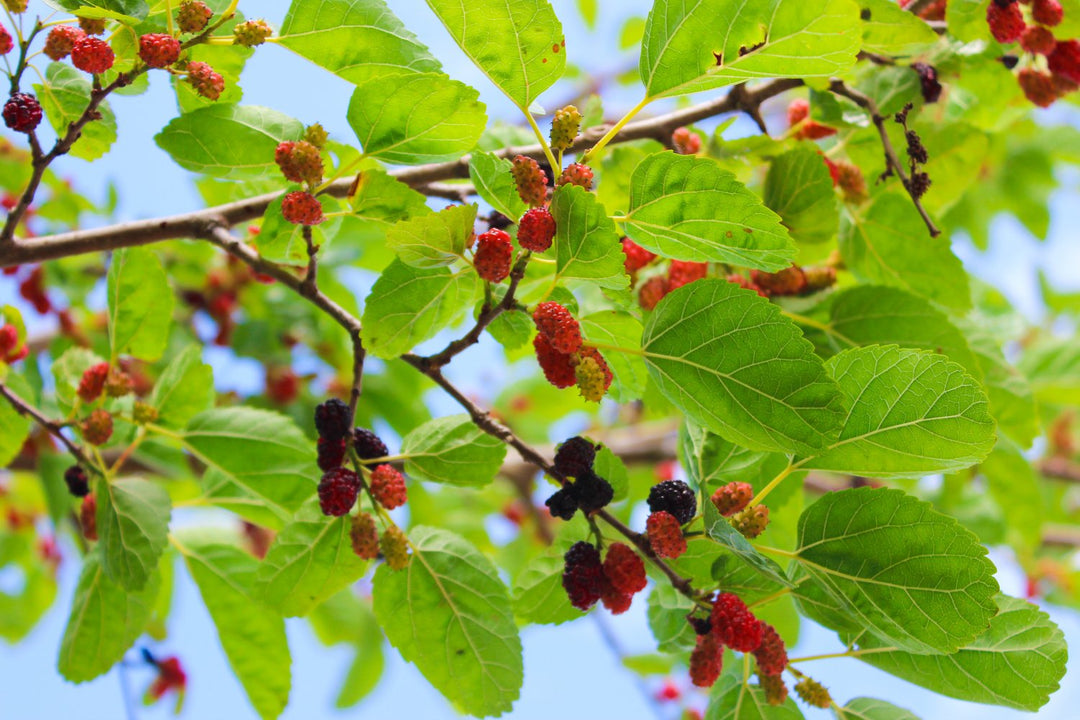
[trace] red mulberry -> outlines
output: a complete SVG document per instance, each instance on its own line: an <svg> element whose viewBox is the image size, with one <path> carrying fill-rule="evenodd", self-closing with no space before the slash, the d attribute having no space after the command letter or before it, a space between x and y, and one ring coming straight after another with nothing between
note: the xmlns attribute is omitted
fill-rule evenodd
<svg viewBox="0 0 1080 720"><path fill-rule="evenodd" d="M139 39L139 58L151 68L164 68L176 62L179 58L181 47L180 42L171 35L159 33L143 34Z"/></svg>
<svg viewBox="0 0 1080 720"><path fill-rule="evenodd" d="M742 482L731 482L717 489L710 498L722 516L729 517L744 509L749 503L753 496L753 489L750 484Z"/></svg>
<svg viewBox="0 0 1080 720"><path fill-rule="evenodd" d="M112 67L115 59L114 50L104 41L94 36L86 36L76 41L72 49L71 54L72 64L77 68L87 73L96 74L104 73Z"/></svg>
<svg viewBox="0 0 1080 720"><path fill-rule="evenodd" d="M640 556L630 547L623 543L613 543L608 549L603 565L604 573L608 580L617 591L628 595L632 595L644 589L647 584L647 578L644 563Z"/></svg>
<svg viewBox="0 0 1080 720"><path fill-rule="evenodd" d="M103 362L90 367L83 373L78 386L77 393L81 400L86 403L90 403L99 398L104 390L105 385L109 372L109 364Z"/></svg>
<svg viewBox="0 0 1080 720"><path fill-rule="evenodd" d="M599 551L587 542L579 541L572 546L564 556L565 563L562 578L563 585L573 606L582 611L588 610L600 600L605 580Z"/></svg>
<svg viewBox="0 0 1080 720"><path fill-rule="evenodd" d="M695 686L706 688L710 687L717 681L722 669L723 647L712 634L698 635L695 647L691 654L689 666L691 679Z"/></svg>
<svg viewBox="0 0 1080 720"><path fill-rule="evenodd" d="M543 252L550 248L556 232L556 223L548 209L543 207L529 209L521 218L517 236L519 244L525 249L536 252Z"/></svg>
<svg viewBox="0 0 1080 720"><path fill-rule="evenodd" d="M986 18L992 34L999 43L1006 44L1015 42L1020 38L1026 27L1019 3L1011 2L1004 6L993 0L988 5Z"/></svg>
<svg viewBox="0 0 1080 720"><path fill-rule="evenodd" d="M650 544L655 554L661 558L676 558L686 552L687 545L678 520L669 513L661 511L653 513L647 519L646 529Z"/></svg>
<svg viewBox="0 0 1080 720"><path fill-rule="evenodd" d="M753 614L741 599L732 593L721 593L714 603L710 618L713 634L724 644L739 652L753 652L762 644L764 630L763 625Z"/></svg>
<svg viewBox="0 0 1080 720"><path fill-rule="evenodd" d="M479 236L474 254L474 265L478 275L489 282L499 283L509 275L511 267L513 249L511 237L504 231L495 229L487 231Z"/></svg>
<svg viewBox="0 0 1080 720"><path fill-rule="evenodd" d="M770 676L778 676L782 674L788 663L788 658L784 642L772 625L766 623L762 623L763 628L761 644L753 651L760 675Z"/></svg>
<svg viewBox="0 0 1080 720"><path fill-rule="evenodd" d="M342 468L337 468L324 473L318 486L318 494L322 511L326 516L343 516L349 513L356 501L360 488L360 479L353 471Z"/></svg>
<svg viewBox="0 0 1080 720"><path fill-rule="evenodd" d="M371 479L371 488L372 494L379 503L388 510L397 508L405 504L407 500L407 490L404 476L395 468L388 464L378 465L372 472Z"/></svg>
<svg viewBox="0 0 1080 720"><path fill-rule="evenodd" d="M578 186L590 191L592 187L594 174L592 169L586 165L578 163L573 163L566 167L556 182L557 188L569 184Z"/></svg>
<svg viewBox="0 0 1080 720"><path fill-rule="evenodd" d="M579 323L565 307L556 302L549 301L538 304L533 314L533 320L540 334L544 336L556 351L567 355L577 352L582 343L582 339Z"/></svg>
<svg viewBox="0 0 1080 720"><path fill-rule="evenodd" d="M67 25L60 25L50 29L43 52L52 60L58 61L68 56L71 52L76 42L85 37L85 33L79 28Z"/></svg>
<svg viewBox="0 0 1080 720"><path fill-rule="evenodd" d="M512 173L518 193L523 202L532 207L537 207L543 205L547 196L547 177L535 159L519 154L513 161Z"/></svg>
<svg viewBox="0 0 1080 720"><path fill-rule="evenodd" d="M379 552L379 539L374 518L370 514L362 513L353 517L351 521L350 534L351 545L355 555L365 559L373 559L377 557Z"/></svg>
<svg viewBox="0 0 1080 720"><path fill-rule="evenodd" d="M560 389L574 386L577 380L572 356L557 351L543 334L538 334L534 339L533 343L538 362L548 382Z"/></svg>

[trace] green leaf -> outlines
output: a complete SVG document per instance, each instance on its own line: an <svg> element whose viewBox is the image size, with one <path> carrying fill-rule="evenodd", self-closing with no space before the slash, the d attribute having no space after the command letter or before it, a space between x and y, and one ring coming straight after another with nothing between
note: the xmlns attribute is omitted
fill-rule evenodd
<svg viewBox="0 0 1080 720"><path fill-rule="evenodd" d="M132 24L136 21L145 19L149 11L148 4L143 0L46 0L48 4L57 5L62 8L83 17L92 18L106 18L118 20Z"/></svg>
<svg viewBox="0 0 1080 720"><path fill-rule="evenodd" d="M784 225L796 241L813 244L829 242L836 237L839 226L839 213L832 179L828 168L816 148L801 146L775 158L770 165L763 193L764 203L781 217Z"/></svg>
<svg viewBox="0 0 1080 720"><path fill-rule="evenodd" d="M718 512L716 506L710 501L705 501L703 509L705 528L708 537L724 547L763 576L776 583L789 588L794 587L793 583L786 577L782 568L774 561L764 556Z"/></svg>
<svg viewBox="0 0 1080 720"><path fill-rule="evenodd" d="M255 240L258 251L261 257L272 262L306 267L309 258L306 240L304 236L304 226L287 221L282 212L282 206L285 194L281 193L266 206L260 227L260 231ZM343 223L343 218L331 216L319 224L311 227L312 244L320 249L326 247L340 230ZM338 201L326 194L317 196L324 215L330 215L338 211L340 207Z"/></svg>
<svg viewBox="0 0 1080 720"><path fill-rule="evenodd" d="M668 295L658 304L645 327L642 344L651 375L662 393L696 422L731 441L751 449L812 453L833 441L843 421L843 399L838 387L827 375L824 367L793 323L781 316L779 308L763 298L723 280L696 280Z"/></svg>
<svg viewBox="0 0 1080 720"><path fill-rule="evenodd" d="M607 445L601 445L597 450L594 462L594 472L609 482L613 490L613 502L617 502L627 497L629 490L629 473L622 459L617 455Z"/></svg>
<svg viewBox="0 0 1080 720"><path fill-rule="evenodd" d="M463 257L467 243L472 234L477 211L477 204L450 206L439 212L400 221L388 229L386 237L386 245L395 252L401 261L413 267L431 268L449 265Z"/></svg>
<svg viewBox="0 0 1080 720"><path fill-rule="evenodd" d="M527 208L517 192L515 183L511 174L512 162L488 152L475 151L470 154L469 167L469 176L479 196L495 210L516 222Z"/></svg>
<svg viewBox="0 0 1080 720"><path fill-rule="evenodd" d="M362 321L364 346L372 356L389 359L406 352L454 322L475 301L480 285L476 275L470 267L455 273L446 268L423 269L413 268L396 259L383 272L374 285L367 299Z"/></svg>
<svg viewBox="0 0 1080 720"><path fill-rule="evenodd" d="M1039 478L1032 464L1011 441L1002 437L992 453L979 465L979 470L986 480L986 488L997 503L1006 521L1006 534L1012 545L1022 551L1033 551L1039 548L1042 541L1042 527L1049 510L1045 504Z"/></svg>
<svg viewBox="0 0 1080 720"><path fill-rule="evenodd" d="M597 202L593 194L576 185L564 185L554 195L550 209L557 227L554 245L557 263L557 278L587 280L600 287L618 290L627 288L630 283L624 267L625 258L619 236L604 207Z"/></svg>
<svg viewBox="0 0 1080 720"><path fill-rule="evenodd" d="M580 319L580 326L584 338L590 342L634 349L639 348L642 331L641 323L629 314L612 310L606 310L591 314ZM630 353L608 352L603 355L614 376L614 380L608 394L616 402L629 402L639 399L644 395L647 383L648 373L644 360L640 355Z"/></svg>
<svg viewBox="0 0 1080 720"><path fill-rule="evenodd" d="M897 490L861 488L829 493L810 506L800 517L797 561L827 595L844 604L853 619L884 642L913 653L952 653L983 633L997 610L994 599L999 587L993 577L995 570L978 538L954 519L935 511L931 505ZM802 585L794 592L803 595Z"/></svg>
<svg viewBox="0 0 1080 720"><path fill-rule="evenodd" d="M160 358L165 349L172 320L174 297L166 274L155 252L145 248L134 247L118 250L112 256L107 279L107 290L109 309L109 332L112 361L122 354L127 354L146 361L155 361Z"/></svg>
<svg viewBox="0 0 1080 720"><path fill-rule="evenodd" d="M863 282L898 287L958 311L969 310L971 305L968 277L960 261L952 252L947 237L931 238L910 198L891 193L884 193L877 198L862 217L846 220L841 230L839 248L848 268Z"/></svg>
<svg viewBox="0 0 1080 720"><path fill-rule="evenodd" d="M562 575L565 565L562 549L549 549L531 560L519 573L513 585L513 608L516 616L528 623L557 625L581 617L582 613L571 605L562 583Z"/></svg>
<svg viewBox="0 0 1080 720"><path fill-rule="evenodd" d="M201 362L202 350L197 344L186 348L171 361L156 382L149 402L158 412L158 424L167 427L177 428L185 426L193 416L210 408L214 399L213 368Z"/></svg>
<svg viewBox="0 0 1080 720"><path fill-rule="evenodd" d="M973 377L981 378L982 370L965 337L946 315L926 300L901 289L884 286L864 285L847 288L835 295L830 310L830 323L826 331L832 350L841 350L852 346L896 344L900 347L931 351L946 356L964 367Z"/></svg>
<svg viewBox="0 0 1080 720"><path fill-rule="evenodd" d="M238 548L199 537L195 532L185 532L179 537L176 543L198 588L217 630L220 641L230 665L243 686L254 708L262 718L277 718L283 711L288 701L291 682L291 661L282 618L259 604L259 597L255 589L255 579L259 564L251 555Z"/></svg>
<svg viewBox="0 0 1080 720"><path fill-rule="evenodd" d="M457 159L474 147L487 122L484 104L478 101L478 91L441 73L422 73L396 77L391 82L380 78L361 84L354 92L347 111L347 120L361 142L365 155L378 158L389 163L412 165Z"/></svg>
<svg viewBox="0 0 1080 720"><path fill-rule="evenodd" d="M882 652L860 656L862 661L937 693L962 700L998 705L1034 712L1048 702L1050 695L1057 691L1066 669L1067 651L1064 635L1045 613L1029 603L1000 594L996 599L999 609L988 630L950 655L917 655L901 652ZM859 644L865 648L876 648L880 644L865 636Z"/></svg>
<svg viewBox="0 0 1080 720"><path fill-rule="evenodd" d="M359 84L369 80L403 74L436 72L441 69L440 63L391 11L384 0L293 0L279 33L281 45L352 83Z"/></svg>
<svg viewBox="0 0 1080 720"><path fill-rule="evenodd" d="M155 573L140 592L129 593L106 577L99 557L94 553L89 553L85 557L59 653L58 670L65 679L78 683L94 679L108 671L124 654L143 632L150 617L159 587L159 578Z"/></svg>
<svg viewBox="0 0 1080 720"><path fill-rule="evenodd" d="M878 699L864 697L853 699L837 711L838 720L920 720L917 716L907 710Z"/></svg>
<svg viewBox="0 0 1080 720"><path fill-rule="evenodd" d="M464 52L504 94L523 110L529 107L538 96L562 77L566 63L564 35L561 24L548 0L426 0L428 4Z"/></svg>
<svg viewBox="0 0 1080 720"><path fill-rule="evenodd" d="M890 55L910 55L924 50L938 41L938 35L928 24L913 13L887 0L857 0L863 16L862 51Z"/></svg>
<svg viewBox="0 0 1080 720"><path fill-rule="evenodd" d="M6 399L0 398L0 427L5 428L0 434L0 468L5 467L20 454L24 442L29 435L32 424L30 418L21 415ZM32 390L26 382L20 375L11 374L4 378L4 383L10 391L23 400L29 402L32 397Z"/></svg>
<svg viewBox="0 0 1080 720"><path fill-rule="evenodd" d="M649 595L647 609L647 616L650 627L657 642L657 649L662 652L676 653L694 648L696 640L696 634L693 627L687 621L687 616L695 607L693 601L682 595L669 584L664 582L655 585Z"/></svg>
<svg viewBox="0 0 1080 720"><path fill-rule="evenodd" d="M45 84L35 84L34 89L44 112L57 135L65 133L69 125L80 118L91 99L92 84L85 74L68 65L54 62L47 67ZM97 108L101 117L86 124L69 152L71 156L90 161L98 159L107 153L117 138L117 128L115 115L107 102L101 102Z"/></svg>
<svg viewBox="0 0 1080 720"><path fill-rule="evenodd" d="M171 512L171 502L167 492L160 484L137 478L122 478L101 484L105 490L98 497L97 518L103 571L108 578L127 590L136 591L141 590L153 574L168 542L168 530Z"/></svg>
<svg viewBox="0 0 1080 720"><path fill-rule="evenodd" d="M995 443L995 424L988 411L988 400L979 383L959 365L939 355L889 346L871 346L843 351L826 364L847 399L849 412L839 438L823 452L800 463L800 467L884 478L920 477L930 474L956 472L978 463L989 454Z"/></svg>
<svg viewBox="0 0 1080 720"><path fill-rule="evenodd" d="M969 344L977 359L990 402L990 412L997 422L999 429L1023 447L1029 447L1041 431L1040 423L1033 393L1027 380L1016 367L1005 358L1001 345L984 326L977 322L965 321L960 326L965 333Z"/></svg>
<svg viewBox="0 0 1080 720"><path fill-rule="evenodd" d="M358 173L350 203L355 215L361 218L389 222L430 215L432 211L426 204L426 197L401 181L378 168L369 168Z"/></svg>
<svg viewBox="0 0 1080 720"><path fill-rule="evenodd" d="M1020 369L1028 378L1037 400L1052 405L1066 404L1071 405L1080 404L1080 343L1075 339L1052 341L1033 347L1024 353L1020 362Z"/></svg>
<svg viewBox="0 0 1080 720"><path fill-rule="evenodd" d="M735 0L691 0L687 2L656 0L648 17L641 49L639 68L649 99L698 92L749 80L773 77L828 77L841 74L854 65L860 42L858 6L849 0L824 0L810 4L801 0L762 0L752 3Z"/></svg>
<svg viewBox="0 0 1080 720"><path fill-rule="evenodd" d="M792 697L788 697L782 705L774 706L769 703L763 690L758 686L744 682L741 673L735 674L729 672L722 675L711 692L709 705L706 711L705 720L800 720L804 717Z"/></svg>
<svg viewBox="0 0 1080 720"><path fill-rule="evenodd" d="M255 505L270 511L279 520L274 527L290 519L303 503L314 494L318 472L313 443L296 426L290 418L273 412L243 406L210 410L193 417L182 436L183 444L209 469L203 479L204 493L218 503L243 514L246 506Z"/></svg>
<svg viewBox="0 0 1080 720"><path fill-rule="evenodd" d="M41 619L53 606L57 593L57 582L50 565L43 562L33 533L5 533L0 538L0 570L9 577L19 577L16 583L5 582L5 587L0 588L0 637L13 644L23 640L35 629ZM40 458L39 462L50 456L46 455Z"/></svg>
<svg viewBox="0 0 1080 720"><path fill-rule="evenodd" d="M638 244L665 257L698 262L713 261L774 271L788 267L795 256L796 250L778 216L762 204L761 199L740 183L732 173L721 168L715 160L681 155L667 151L647 156L635 169L631 179L629 212L624 219L625 232Z"/></svg>
<svg viewBox="0 0 1080 720"><path fill-rule="evenodd" d="M479 487L489 484L498 472L506 455L506 444L481 430L474 424L469 416L463 414L437 418L427 422L407 434L403 440L400 454L405 457L405 472L415 479L468 487Z"/></svg>
<svg viewBox="0 0 1080 720"><path fill-rule="evenodd" d="M232 105L212 105L180 116L169 122L155 138L158 146L165 150L182 168L215 177L237 180L279 177L280 171L275 162L275 150L280 142L301 140L305 129L300 122L277 111L265 107Z"/></svg>
<svg viewBox="0 0 1080 720"><path fill-rule="evenodd" d="M373 592L375 613L387 636L406 661L414 663L430 683L461 710L471 715L498 715L509 710L519 695L523 680L522 651L509 596L493 564L467 541L445 530L421 526L411 531L412 558L407 568L396 572L383 563L375 574Z"/></svg>
<svg viewBox="0 0 1080 720"><path fill-rule="evenodd" d="M318 498L313 497L300 510L294 519L277 534L258 570L254 587L255 594L271 607L287 617L307 615L318 604L359 579L367 569L368 563L353 552L350 538L351 518L347 516L333 518L325 516L320 510Z"/></svg>

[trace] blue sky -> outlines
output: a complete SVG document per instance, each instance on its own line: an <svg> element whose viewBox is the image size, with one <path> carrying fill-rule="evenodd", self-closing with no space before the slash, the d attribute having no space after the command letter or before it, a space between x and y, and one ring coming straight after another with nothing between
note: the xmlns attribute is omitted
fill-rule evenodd
<svg viewBox="0 0 1080 720"><path fill-rule="evenodd" d="M633 676L622 669L591 619L582 619L561 627L531 627L524 630L526 678L522 696L510 717L516 720L654 717ZM120 188L120 219L148 217L198 208L199 203L190 178L153 144L153 135L177 113L164 77L156 77L147 96L115 99L121 138L106 157L91 164L66 158L57 166L91 196L102 198L110 181ZM88 720L123 717L118 670L83 686L70 685L55 673L56 656L77 571L71 558L61 569L60 599L29 639L16 646L0 646L0 719L72 717ZM1039 313L1034 269L1043 266L1058 285L1077 284L1078 248L1067 230L1080 224L1080 207L1074 183L1054 198L1050 240L1036 243L1014 220L1003 218L995 224L990 251L980 255L960 238L955 248L971 270L998 287L1032 317ZM180 655L189 671L190 689L184 717L237 720L254 716L223 656L212 625L193 585L179 572L168 641L160 646L161 653ZM353 139L344 117L352 87L275 46L259 48L244 74L245 103L269 105L308 123L318 121L344 141ZM842 699L873 694L903 705L925 718L1004 720L1032 715L943 699L851 660L814 663L806 668ZM288 625L293 657L293 692L286 718L338 717L331 706L352 651L319 646L303 621L291 620ZM601 0L601 26L594 35L582 32L572 0L553 0L558 13L565 19L570 60L602 72L635 66L634 55L615 52L613 39L627 14L644 14L649 4L640 0ZM445 718L457 716L419 674L387 647L388 667L382 684L364 704L339 716ZM449 40L422 0L390 0L391 8L430 46L452 75L480 89L492 117L515 121L498 95ZM628 653L654 650L640 598L627 616L605 619ZM1066 683L1038 718L1072 720L1080 703L1080 685ZM792 656L834 651L841 647L830 632L805 625L803 640ZM257 8L274 24L280 23L289 4L284 0L244 0L241 10ZM1004 591L1019 594L1023 580L1007 556L995 552ZM1080 641L1080 622L1073 612L1050 610L1072 642ZM147 670L131 670L130 680L137 696L151 679ZM11 280L0 278L0 304L11 302L16 294ZM138 718L168 717L164 707L138 710ZM467 390L484 391L480 377L461 375ZM611 105L636 101L630 90L614 96Z"/></svg>

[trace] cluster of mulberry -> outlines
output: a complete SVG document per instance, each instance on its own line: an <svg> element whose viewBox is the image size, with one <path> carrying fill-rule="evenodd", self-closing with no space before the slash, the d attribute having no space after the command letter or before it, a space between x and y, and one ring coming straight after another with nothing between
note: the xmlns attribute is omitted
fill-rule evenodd
<svg viewBox="0 0 1080 720"><path fill-rule="evenodd" d="M1065 11L1059 0L1029 0L1022 3L1017 0L992 0L987 7L986 20L994 39L1003 45L1019 44L1023 57L1012 55L1002 58L1007 66L1016 70L1017 81L1029 101L1040 107L1048 107L1058 99L1080 88L1080 39L1057 39L1052 28L1060 25Z"/></svg>
<svg viewBox="0 0 1080 720"><path fill-rule="evenodd" d="M613 614L620 614L629 609L634 595L646 587L647 579L643 560L632 548L622 543L612 543L602 563L600 551L588 542L579 541L568 550L564 557L563 585L573 606L585 612L599 601Z"/></svg>
<svg viewBox="0 0 1080 720"><path fill-rule="evenodd" d="M783 641L773 627L759 620L740 598L732 593L721 593L714 601L708 618L689 618L699 638L690 658L690 672L692 681L699 687L710 687L720 675L723 648L728 647L737 652L752 653L757 663L759 677L764 683L773 681L766 678L779 679L788 662L786 650ZM787 695L785 687L782 692L778 690L772 694L783 698L775 704L781 704Z"/></svg>
<svg viewBox="0 0 1080 720"><path fill-rule="evenodd" d="M562 444L557 451L554 463L556 470L566 477L575 479L567 482L544 502L553 516L569 521L579 509L588 514L598 511L612 501L614 490L608 481L594 472L593 465L595 458L596 448L590 441L581 437L574 437Z"/></svg>
<svg viewBox="0 0 1080 720"><path fill-rule="evenodd" d="M600 352L596 348L584 346L578 322L566 308L559 303L550 301L539 304L532 315L538 331L533 343L538 362L548 382L560 389L576 385L582 397L590 401L599 402L607 392L613 380L613 373Z"/></svg>

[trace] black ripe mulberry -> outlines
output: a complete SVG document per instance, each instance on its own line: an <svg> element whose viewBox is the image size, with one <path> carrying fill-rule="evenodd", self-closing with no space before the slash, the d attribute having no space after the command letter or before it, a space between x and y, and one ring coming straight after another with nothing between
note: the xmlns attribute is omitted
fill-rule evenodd
<svg viewBox="0 0 1080 720"><path fill-rule="evenodd" d="M572 485L570 483L565 487L560 489L550 496L545 502L552 516L568 521L572 519L578 508L578 502Z"/></svg>
<svg viewBox="0 0 1080 720"><path fill-rule="evenodd" d="M559 446L554 459L554 467L562 474L569 477L578 477L592 470L596 454L596 449L592 442L580 436L576 436L569 439Z"/></svg>
<svg viewBox="0 0 1080 720"><path fill-rule="evenodd" d="M652 487L648 497L648 504L651 512L667 512L675 517L681 525L685 525L695 516L697 509L696 497L693 491L685 482L677 480L666 480Z"/></svg>
<svg viewBox="0 0 1080 720"><path fill-rule="evenodd" d="M348 405L336 398L327 401L317 406L315 412L315 425L320 437L328 441L337 441L345 438L348 433L350 416Z"/></svg>
<svg viewBox="0 0 1080 720"><path fill-rule="evenodd" d="M562 581L572 605L582 611L588 610L599 601L603 593L605 582L600 554L596 548L587 542L579 541L572 546L564 556L565 564Z"/></svg>
<svg viewBox="0 0 1080 720"><path fill-rule="evenodd" d="M86 497L89 493L89 479L84 469L77 465L73 465L66 470L64 474L64 479L70 494L76 497Z"/></svg>
<svg viewBox="0 0 1080 720"><path fill-rule="evenodd" d="M358 456L363 460L372 460L385 457L390 454L387 447L383 441L370 430L362 428L354 428L353 445Z"/></svg>
<svg viewBox="0 0 1080 720"><path fill-rule="evenodd" d="M613 489L609 482L591 471L587 471L577 478L574 484L574 491L579 508L587 514L598 511L612 501L614 493Z"/></svg>

